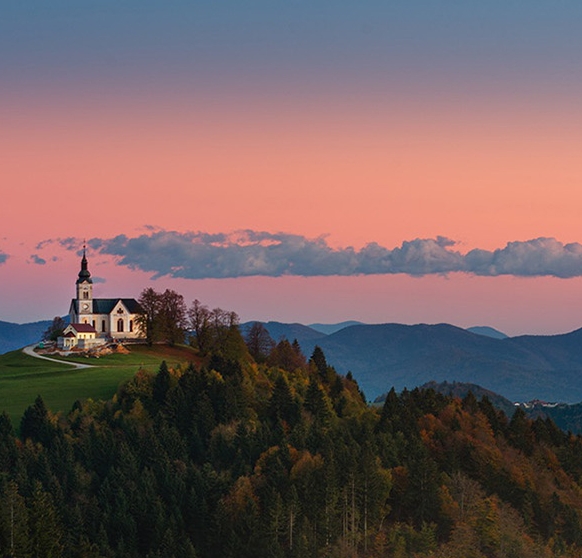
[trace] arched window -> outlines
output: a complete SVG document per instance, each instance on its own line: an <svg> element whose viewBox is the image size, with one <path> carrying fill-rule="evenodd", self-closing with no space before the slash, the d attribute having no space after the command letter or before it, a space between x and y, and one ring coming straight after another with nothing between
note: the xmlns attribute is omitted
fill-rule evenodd
<svg viewBox="0 0 582 558"><path fill-rule="evenodd" d="M95 320L92 320L92 325L94 329L96 324Z"/></svg>
<svg viewBox="0 0 582 558"><path fill-rule="evenodd" d="M129 323L129 331L132 332L133 332L133 320L130 320Z"/></svg>
<svg viewBox="0 0 582 558"><path fill-rule="evenodd" d="M105 320L102 320L101 329L102 332L105 332L106 330L106 324Z"/></svg>
<svg viewBox="0 0 582 558"><path fill-rule="evenodd" d="M124 330L124 328L123 319L119 318L117 322L117 332L123 332Z"/></svg>
<svg viewBox="0 0 582 558"><path fill-rule="evenodd" d="M88 299L89 298L89 294L88 291L84 291L83 294L84 299Z"/></svg>

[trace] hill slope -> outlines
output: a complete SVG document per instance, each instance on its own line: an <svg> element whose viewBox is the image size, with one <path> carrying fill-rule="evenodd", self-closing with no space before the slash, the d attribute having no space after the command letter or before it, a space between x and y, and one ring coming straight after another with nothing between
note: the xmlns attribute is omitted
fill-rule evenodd
<svg viewBox="0 0 582 558"><path fill-rule="evenodd" d="M119 388L114 398L106 402L80 401L67 416L54 417L41 397L24 413L19 440L0 415L0 508L11 514L0 522L0 556L137 557L230 558L332 556L358 558L414 557L419 558L551 558L579 558L582 547L581 439L560 432L551 421L529 421L519 409L510 421L487 401L452 399L428 389L389 394L381 410L365 406L355 382L330 370L301 365L290 370L274 365L258 365L246 357L235 362L215 355L204 365L176 369L162 364L156 374L142 371Z"/></svg>

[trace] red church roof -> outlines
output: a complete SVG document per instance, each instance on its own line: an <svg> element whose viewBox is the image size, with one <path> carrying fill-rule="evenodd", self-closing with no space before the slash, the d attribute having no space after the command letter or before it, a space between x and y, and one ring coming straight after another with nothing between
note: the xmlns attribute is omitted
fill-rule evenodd
<svg viewBox="0 0 582 558"><path fill-rule="evenodd" d="M96 332L95 328L91 325L89 324L85 324L74 323L70 324L72 328L74 328L77 333L96 333Z"/></svg>

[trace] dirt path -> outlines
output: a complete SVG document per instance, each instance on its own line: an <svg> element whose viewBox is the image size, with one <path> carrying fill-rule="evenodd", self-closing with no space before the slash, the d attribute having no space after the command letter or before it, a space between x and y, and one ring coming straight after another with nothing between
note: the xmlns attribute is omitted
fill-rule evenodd
<svg viewBox="0 0 582 558"><path fill-rule="evenodd" d="M26 354L33 357L46 360L53 362L65 364L72 366L77 369L93 368L93 365L76 363L71 362L40 355L34 351L36 344L22 348L22 352Z"/></svg>

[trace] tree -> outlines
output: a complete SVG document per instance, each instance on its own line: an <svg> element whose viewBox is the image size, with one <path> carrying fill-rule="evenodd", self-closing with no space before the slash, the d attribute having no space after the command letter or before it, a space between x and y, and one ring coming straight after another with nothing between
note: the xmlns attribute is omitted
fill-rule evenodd
<svg viewBox="0 0 582 558"><path fill-rule="evenodd" d="M158 373L154 379L153 392L153 398L156 403L160 405L164 403L167 393L171 386L171 377L165 359L160 365Z"/></svg>
<svg viewBox="0 0 582 558"><path fill-rule="evenodd" d="M249 352L256 362L264 362L276 344L266 329L261 322L254 322L251 327L247 332L245 336L245 341Z"/></svg>
<svg viewBox="0 0 582 558"><path fill-rule="evenodd" d="M174 345L184 341L184 331L187 325L186 321L187 311L183 296L175 291L168 289L161 295L159 318L160 316L160 330L162 338L170 345Z"/></svg>
<svg viewBox="0 0 582 558"><path fill-rule="evenodd" d="M161 294L156 292L152 287L143 290L138 300L141 310L136 321L139 328L145 333L147 342L150 347L157 338L159 334L159 316L161 309Z"/></svg>
<svg viewBox="0 0 582 558"><path fill-rule="evenodd" d="M61 542L63 535L63 531L59 520L58 513L52 497L50 493L44 491L39 481L35 481L30 506L29 516L30 532L30 544L33 556L41 556L49 558L61 556L63 548Z"/></svg>
<svg viewBox="0 0 582 558"><path fill-rule="evenodd" d="M292 372L305 365L305 359L302 354L295 349L293 345L290 344L288 340L283 339L272 350L267 360L267 364L271 366L277 366L287 371Z"/></svg>
<svg viewBox="0 0 582 558"><path fill-rule="evenodd" d="M63 332L66 327L66 324L63 318L59 316L55 316L51 324L43 334L43 340L56 341L58 337L62 336Z"/></svg>
<svg viewBox="0 0 582 558"><path fill-rule="evenodd" d="M335 375L334 369L327 364L326 358L323 351L319 346L315 346L314 350L310 358L309 362L316 370L322 382L328 384L331 382Z"/></svg>
<svg viewBox="0 0 582 558"><path fill-rule="evenodd" d="M145 333L147 342L150 346L154 341L164 341L171 345L182 342L184 338L184 331L187 325L186 319L187 311L183 296L175 291L168 289L162 293L158 293L152 288L146 288L141 294L138 300L141 307L141 311L137 319L138 326Z"/></svg>
<svg viewBox="0 0 582 558"><path fill-rule="evenodd" d="M46 444L52 436L52 427L50 423L49 414L45 404L40 394L35 400L34 404L26 409L21 420L20 432L23 439L30 438L35 441L39 441Z"/></svg>
<svg viewBox="0 0 582 558"><path fill-rule="evenodd" d="M239 319L238 314L217 308L210 310L195 299L187 312L188 326L194 335L190 342L198 348L202 355L213 353L220 354L228 358L234 359L241 358L246 352L245 345L238 327Z"/></svg>
<svg viewBox="0 0 582 558"><path fill-rule="evenodd" d="M326 359L322 349L318 346L315 346L312 355L309 362L314 364L321 377L322 380L325 380L327 375L327 368L328 368Z"/></svg>
<svg viewBox="0 0 582 558"><path fill-rule="evenodd" d="M194 335L193 341L202 355L205 355L210 350L211 342L211 334L210 325L211 313L207 306L203 305L198 299L194 300L187 313L189 329L191 330Z"/></svg>
<svg viewBox="0 0 582 558"><path fill-rule="evenodd" d="M10 551L4 555L11 556L27 556L29 548L28 515L25 500L19 493L19 489L18 484L14 481L9 481L5 486L0 501L0 548Z"/></svg>

